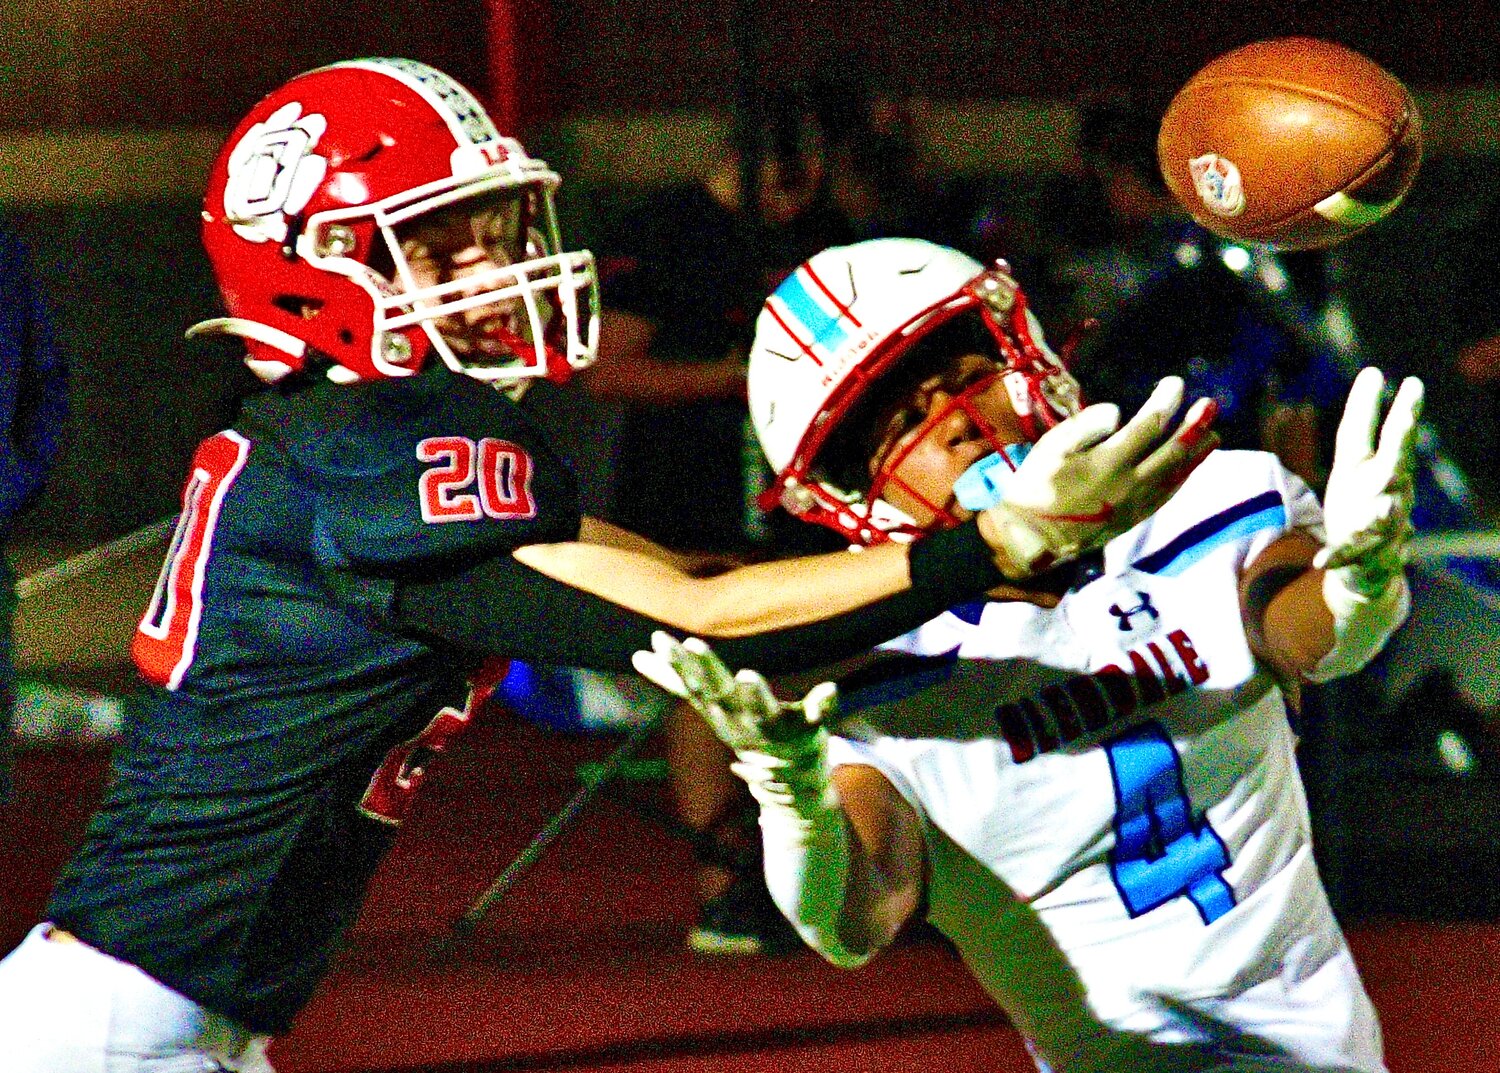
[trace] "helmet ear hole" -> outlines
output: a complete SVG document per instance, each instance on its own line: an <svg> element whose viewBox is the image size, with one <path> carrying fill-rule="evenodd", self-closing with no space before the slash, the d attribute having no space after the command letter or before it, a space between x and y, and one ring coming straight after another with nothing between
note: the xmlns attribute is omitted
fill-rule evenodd
<svg viewBox="0 0 1500 1073"><path fill-rule="evenodd" d="M305 320L311 319L323 308L324 302L320 299L307 296L287 294L281 294L273 297L270 302L274 307L294 317Z"/></svg>

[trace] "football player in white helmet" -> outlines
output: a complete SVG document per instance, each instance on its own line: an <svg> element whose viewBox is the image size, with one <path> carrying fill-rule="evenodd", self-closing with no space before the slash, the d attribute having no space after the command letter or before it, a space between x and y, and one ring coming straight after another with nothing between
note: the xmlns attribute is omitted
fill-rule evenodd
<svg viewBox="0 0 1500 1073"><path fill-rule="evenodd" d="M1096 569L1075 571L1059 595L996 590L882 646L888 659L784 704L753 670L732 674L702 641L658 635L636 667L695 706L737 756L734 768L760 803L767 883L786 918L832 963L856 967L888 943L922 905L1022 1033L1042 1069L1060 1073L1148 1070L1384 1071L1379 1027L1315 868L1286 704L1300 686L1360 670L1402 620L1409 604L1401 551L1410 529L1412 447L1422 384L1407 380L1381 423L1382 375L1365 369L1347 400L1325 504L1266 452L1215 452L1158 512L1106 543ZM785 507L865 545L929 536L1032 494L1023 470L1050 449L1044 429L1074 408L1079 389L1040 338L1008 273L923 241L892 239L827 250L811 259L769 299L758 324L750 374L752 410ZM1050 516L1088 517L1080 499L1047 507Z"/></svg>

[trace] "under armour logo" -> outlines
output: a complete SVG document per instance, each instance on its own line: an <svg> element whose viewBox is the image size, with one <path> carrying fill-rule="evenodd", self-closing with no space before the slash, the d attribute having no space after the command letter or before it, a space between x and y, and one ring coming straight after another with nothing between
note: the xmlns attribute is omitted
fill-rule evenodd
<svg viewBox="0 0 1500 1073"><path fill-rule="evenodd" d="M1129 632L1132 628L1132 620L1134 616L1144 613L1150 616L1153 621L1159 620L1159 613L1152 603L1149 594L1137 590L1136 594L1140 601L1134 608L1124 609L1118 604L1111 605L1109 612L1118 619L1118 627L1121 632Z"/></svg>

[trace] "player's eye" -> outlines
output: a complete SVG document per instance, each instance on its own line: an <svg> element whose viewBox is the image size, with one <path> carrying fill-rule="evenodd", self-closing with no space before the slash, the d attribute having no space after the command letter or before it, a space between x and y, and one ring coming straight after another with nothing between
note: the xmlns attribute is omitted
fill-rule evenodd
<svg viewBox="0 0 1500 1073"><path fill-rule="evenodd" d="M519 206L513 204L481 212L475 217L473 233L476 240L488 253L498 251L509 254L517 249L520 235L519 221L520 215Z"/></svg>
<svg viewBox="0 0 1500 1073"><path fill-rule="evenodd" d="M401 240L400 249L402 257L410 268L415 271L432 268L435 264L435 257L429 246L417 238L412 237Z"/></svg>
<svg viewBox="0 0 1500 1073"><path fill-rule="evenodd" d="M505 191L491 196L474 212L472 219L474 240L494 259L512 263L537 255L532 251L538 244L539 236L532 227L534 195L530 192Z"/></svg>

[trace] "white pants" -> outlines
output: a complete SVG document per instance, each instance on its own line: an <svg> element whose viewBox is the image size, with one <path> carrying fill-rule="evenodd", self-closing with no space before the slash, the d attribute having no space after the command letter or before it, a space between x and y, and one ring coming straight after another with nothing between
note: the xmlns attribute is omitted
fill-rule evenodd
<svg viewBox="0 0 1500 1073"><path fill-rule="evenodd" d="M275 1073L264 1055L268 1037L254 1036L230 1019L207 1010L136 968L79 942L50 938L51 925L38 925L0 964L0 1053L5 1073Z"/></svg>

